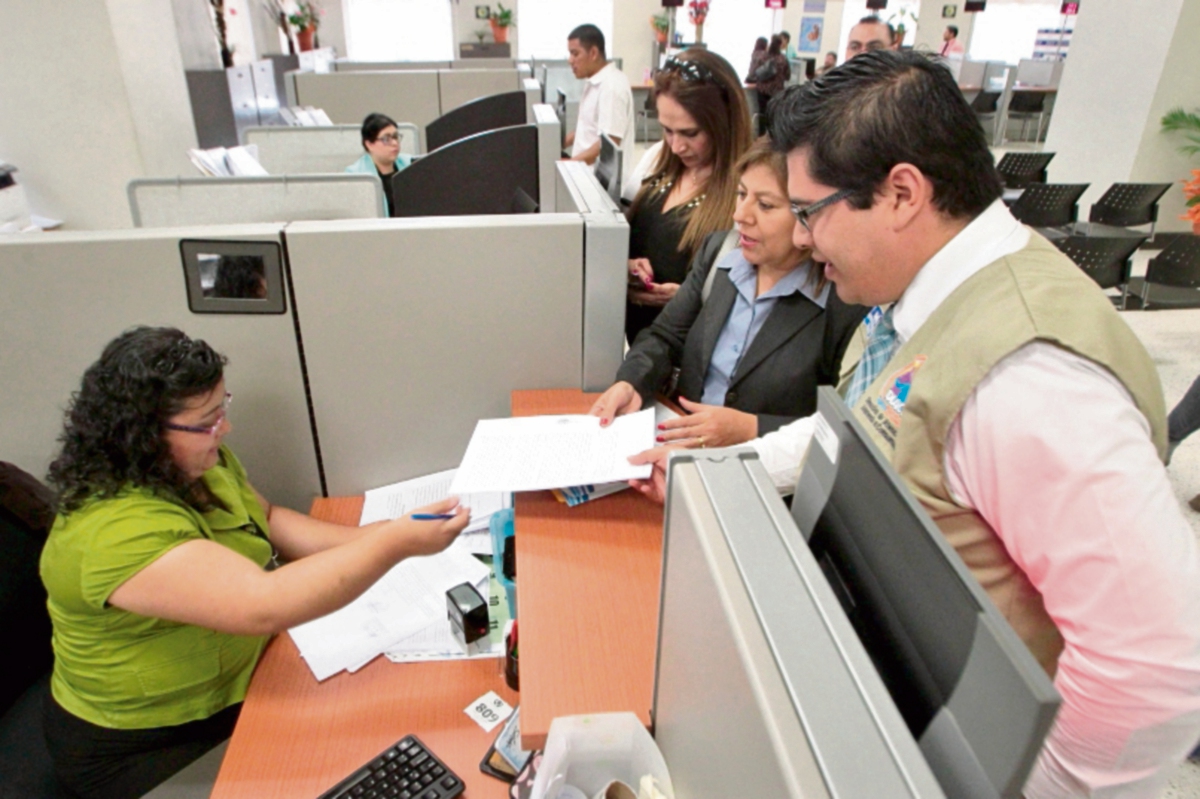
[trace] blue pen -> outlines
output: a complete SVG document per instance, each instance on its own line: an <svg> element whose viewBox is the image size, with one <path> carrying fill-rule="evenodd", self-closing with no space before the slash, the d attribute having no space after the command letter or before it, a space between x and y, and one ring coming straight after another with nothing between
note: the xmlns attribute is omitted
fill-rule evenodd
<svg viewBox="0 0 1200 799"><path fill-rule="evenodd" d="M455 514L437 514L415 513L410 517L414 520L422 521L435 520L447 520L455 518Z"/></svg>

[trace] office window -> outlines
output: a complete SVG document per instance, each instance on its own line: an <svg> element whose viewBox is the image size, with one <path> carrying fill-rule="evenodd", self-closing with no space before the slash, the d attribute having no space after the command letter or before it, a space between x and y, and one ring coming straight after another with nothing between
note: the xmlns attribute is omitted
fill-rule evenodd
<svg viewBox="0 0 1200 799"><path fill-rule="evenodd" d="M568 58L567 39L568 33L580 24L589 23L596 25L603 32L609 57L613 56L613 0L513 0L516 11L518 52L518 58L563 59Z"/></svg>
<svg viewBox="0 0 1200 799"><path fill-rule="evenodd" d="M1033 55L1038 28L1058 28L1063 25L1064 17L1061 13L1061 0L989 0L986 10L976 15L970 41L969 54L971 59L982 61L993 60L1014 64ZM1068 27L1073 27L1075 17L1068 17Z"/></svg>
<svg viewBox="0 0 1200 799"><path fill-rule="evenodd" d="M770 37L773 33L774 11L766 8L763 2L732 2L728 0L714 0L704 24L704 40L709 50L724 57L731 65L739 78L744 78L747 74L754 43L759 36ZM686 6L677 10L676 29L682 36L685 43L695 41L695 29L689 20ZM792 31L793 43L797 37L797 32Z"/></svg>
<svg viewBox="0 0 1200 799"><path fill-rule="evenodd" d="M367 61L424 60L451 60L454 56L451 0L345 0L347 54L350 59Z"/></svg>

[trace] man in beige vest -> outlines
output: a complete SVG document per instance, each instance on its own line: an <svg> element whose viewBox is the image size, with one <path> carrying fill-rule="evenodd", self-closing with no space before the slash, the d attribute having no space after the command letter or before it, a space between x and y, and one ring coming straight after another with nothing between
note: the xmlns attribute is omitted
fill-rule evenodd
<svg viewBox="0 0 1200 799"><path fill-rule="evenodd" d="M915 53L874 52L863 55L782 97L770 130L777 147L787 152L796 246L811 248L843 301L877 307L865 322L865 346L840 388L847 403L1055 683L1064 701L1024 793L1028 799L1077 796L1158 798L1171 770L1200 739L1200 565L1193 537L1160 463L1167 444L1164 405L1157 373L1147 353L1093 282L1039 235L1015 221L1000 199L1001 189L982 130L947 69ZM752 442L780 491L791 491L814 429L811 416ZM661 497L661 469L638 488Z"/></svg>

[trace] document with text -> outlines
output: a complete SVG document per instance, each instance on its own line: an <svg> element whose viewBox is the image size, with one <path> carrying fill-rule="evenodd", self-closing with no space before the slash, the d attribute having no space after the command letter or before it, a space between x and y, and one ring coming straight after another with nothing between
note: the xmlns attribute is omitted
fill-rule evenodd
<svg viewBox="0 0 1200 799"><path fill-rule="evenodd" d="M504 491L529 491L646 478L651 475L651 465L635 466L628 462L628 457L653 447L655 442L654 410L648 409L616 418L608 427L602 428L598 417L587 415L533 416L479 421L450 488L451 494Z"/></svg>

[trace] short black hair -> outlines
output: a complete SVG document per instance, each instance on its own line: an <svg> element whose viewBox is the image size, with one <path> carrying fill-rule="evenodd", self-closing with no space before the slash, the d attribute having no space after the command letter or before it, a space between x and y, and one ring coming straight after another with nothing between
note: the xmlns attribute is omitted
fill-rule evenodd
<svg viewBox="0 0 1200 799"><path fill-rule="evenodd" d="M361 130L361 134L365 150L365 143L376 141L379 134L389 126L396 127L397 123L385 114L374 112L367 115L363 122Z"/></svg>
<svg viewBox="0 0 1200 799"><path fill-rule="evenodd" d="M867 52L803 85L792 87L771 103L770 137L782 152L806 149L810 176L821 183L854 192L848 201L859 210L872 206L877 189L897 163L911 163L933 183L933 204L943 213L955 218L974 218L1002 195L1001 183L982 128L947 68L921 53L882 51Z"/></svg>
<svg viewBox="0 0 1200 799"><path fill-rule="evenodd" d="M782 30L777 34L784 39L790 42L791 38L790 34L787 30Z"/></svg>
<svg viewBox="0 0 1200 799"><path fill-rule="evenodd" d="M577 40L586 49L593 47L597 47L601 57L607 59L606 53L605 38L601 30L596 26L592 24L582 24L573 29L568 36L568 41L573 40Z"/></svg>
<svg viewBox="0 0 1200 799"><path fill-rule="evenodd" d="M871 14L860 19L856 24L871 24L882 25L886 27L889 33L889 38L891 43L895 43L895 38L896 32L894 26L890 23L885 21L877 15Z"/></svg>
<svg viewBox="0 0 1200 799"><path fill-rule="evenodd" d="M955 25L947 25L946 28L948 30L952 33L956 39L959 33L959 28Z"/></svg>

